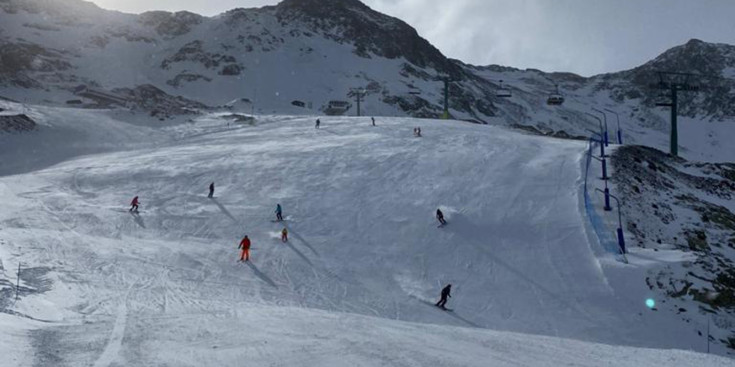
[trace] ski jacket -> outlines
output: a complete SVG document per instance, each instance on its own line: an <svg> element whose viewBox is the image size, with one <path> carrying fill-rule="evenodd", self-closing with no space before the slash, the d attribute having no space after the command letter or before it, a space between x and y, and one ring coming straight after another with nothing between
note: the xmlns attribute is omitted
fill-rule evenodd
<svg viewBox="0 0 735 367"><path fill-rule="evenodd" d="M277 205L275 212L278 213L282 213L282 209L280 205Z"/></svg>
<svg viewBox="0 0 735 367"><path fill-rule="evenodd" d="M250 249L251 243L249 239L249 238L246 237L241 241L239 246L238 248L246 249Z"/></svg>
<svg viewBox="0 0 735 367"><path fill-rule="evenodd" d="M443 288L441 294L442 297L444 298L449 297L451 298L450 292L451 290L451 286L446 286L448 287Z"/></svg>
<svg viewBox="0 0 735 367"><path fill-rule="evenodd" d="M287 229L285 227L282 231L282 235L287 235L288 233Z"/></svg>
<svg viewBox="0 0 735 367"><path fill-rule="evenodd" d="M437 210L436 215L437 218L443 218L443 213L439 210Z"/></svg>
<svg viewBox="0 0 735 367"><path fill-rule="evenodd" d="M135 196L131 203L131 205L138 205L139 203L137 195L136 198Z"/></svg>

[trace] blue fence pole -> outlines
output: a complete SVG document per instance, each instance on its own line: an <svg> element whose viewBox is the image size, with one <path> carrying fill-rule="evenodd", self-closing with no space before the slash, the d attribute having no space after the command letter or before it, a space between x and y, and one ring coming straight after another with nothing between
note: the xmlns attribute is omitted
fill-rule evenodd
<svg viewBox="0 0 735 367"><path fill-rule="evenodd" d="M618 244L621 254L626 254L625 244L623 232L622 223L621 204L619 199L615 196L609 193L609 191L607 188L603 191L596 187L596 190L612 198L616 201L618 210L618 217L619 225L616 232L617 234Z"/></svg>
<svg viewBox="0 0 735 367"><path fill-rule="evenodd" d="M625 242L623 234L623 229L620 227L617 228L617 233L618 243L622 254L626 254L627 253L625 245Z"/></svg>
<svg viewBox="0 0 735 367"><path fill-rule="evenodd" d="M604 210L607 211L611 211L612 209L610 205L610 193L608 188L606 187L604 190L605 205Z"/></svg>
<svg viewBox="0 0 735 367"><path fill-rule="evenodd" d="M608 126L605 112L595 108L592 108L592 110L599 113L603 116L604 122L604 127L605 125L603 136L604 145L609 147L609 141Z"/></svg>
<svg viewBox="0 0 735 367"><path fill-rule="evenodd" d="M623 144L622 139L622 131L620 127L620 125L619 114L613 110L605 108L604 110L608 112L612 113L616 116L617 126L617 134L618 144L622 145Z"/></svg>

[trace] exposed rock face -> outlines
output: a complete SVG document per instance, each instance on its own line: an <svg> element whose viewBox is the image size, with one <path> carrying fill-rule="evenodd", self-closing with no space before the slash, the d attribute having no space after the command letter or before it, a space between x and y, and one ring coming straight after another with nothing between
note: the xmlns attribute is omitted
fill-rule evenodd
<svg viewBox="0 0 735 367"><path fill-rule="evenodd" d="M607 74L592 78L591 82L596 84L598 90L611 90L618 100L633 99L640 99L645 106L653 107L662 91L655 90L652 85L659 82L658 71L670 71L697 74L689 81L702 87L698 93L679 93L679 114L685 116L705 115L717 119L735 115L735 46L709 43L693 39L683 45L672 48L646 64L630 70L611 74Z"/></svg>
<svg viewBox="0 0 735 367"><path fill-rule="evenodd" d="M242 68L237 64L228 64L230 65L225 65L219 73L221 75L228 75L232 76L236 75L240 75Z"/></svg>
<svg viewBox="0 0 735 367"><path fill-rule="evenodd" d="M208 82L211 82L211 78L210 78L197 74L183 72L183 73L178 74L173 80L169 80L165 83L174 87L178 87L184 84L184 83L193 82L201 80Z"/></svg>
<svg viewBox="0 0 735 367"><path fill-rule="evenodd" d="M196 114L200 110L208 107L196 101L189 100L180 96L172 96L152 85L143 85L132 89L128 88L122 88L113 90L114 93L123 97L140 108L150 112L151 116L164 117L168 117L175 115Z"/></svg>
<svg viewBox="0 0 735 367"><path fill-rule="evenodd" d="M715 164L690 162L680 158L674 158L658 150L637 146L624 146L616 151L612 160L615 171L613 178L617 193L622 195L627 231L632 234L639 246L666 249L673 247L694 254L694 260L684 265L684 270L666 265L651 269L646 282L651 289L663 293L673 301L679 303L692 302L710 311L722 325L732 325L735 321L735 265L732 260L735 256L735 215L732 210L733 206L726 207L735 197L735 164ZM732 326L722 328L732 331Z"/></svg>
<svg viewBox="0 0 735 367"><path fill-rule="evenodd" d="M31 118L24 114L19 114L17 115L0 115L0 132L9 133L22 132L26 132L31 131L36 129L36 124Z"/></svg>
<svg viewBox="0 0 735 367"><path fill-rule="evenodd" d="M204 51L202 41L197 40L186 44L177 51L174 55L163 60L161 67L165 69L169 68L171 64L187 61L193 62L201 64L208 69L218 67L223 63L236 63L237 61L234 56L219 54L215 54Z"/></svg>
<svg viewBox="0 0 735 367"><path fill-rule="evenodd" d="M200 15L185 11L173 13L162 11L153 11L151 12L147 12L140 15L140 22L147 26L153 27L159 35L172 37L184 35L191 31L192 27L201 23L204 18Z"/></svg>
<svg viewBox="0 0 735 367"><path fill-rule="evenodd" d="M28 75L29 72L41 72L46 73L70 69L72 65L63 59L64 55L57 51L48 49L36 44L23 42L11 43L7 43L0 41L0 83L6 83L27 88L36 88L41 87L41 83Z"/></svg>
<svg viewBox="0 0 735 367"><path fill-rule="evenodd" d="M376 12L358 0L286 0L277 5L276 14L284 26L292 26L296 23L305 24L310 31L328 36L340 42L349 42L355 45L355 53L368 58L371 53L391 59L402 57L419 67L431 67L452 76L459 76L461 72L459 67L451 62L426 40L420 37L416 30L401 20Z"/></svg>

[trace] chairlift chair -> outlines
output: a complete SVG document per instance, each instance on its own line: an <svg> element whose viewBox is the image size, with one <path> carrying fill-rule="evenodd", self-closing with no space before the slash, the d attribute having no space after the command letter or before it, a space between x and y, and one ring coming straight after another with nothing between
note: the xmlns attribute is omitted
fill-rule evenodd
<svg viewBox="0 0 735 367"><path fill-rule="evenodd" d="M496 92L496 97L503 98L508 98L512 96L511 91L510 89L506 88L504 88L502 79L499 82L499 86Z"/></svg>
<svg viewBox="0 0 735 367"><path fill-rule="evenodd" d="M547 104L553 106L563 105L564 101L565 100L563 96L559 91L558 85L556 85L556 90L555 92L550 94L547 99Z"/></svg>

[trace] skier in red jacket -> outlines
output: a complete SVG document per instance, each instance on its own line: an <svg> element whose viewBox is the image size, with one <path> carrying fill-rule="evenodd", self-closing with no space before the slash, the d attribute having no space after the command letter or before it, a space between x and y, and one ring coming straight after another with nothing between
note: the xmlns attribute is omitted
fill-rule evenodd
<svg viewBox="0 0 735 367"><path fill-rule="evenodd" d="M237 248L242 249L241 254L240 261L249 261L249 251L251 244L251 243L247 235L242 239L242 240Z"/></svg>
<svg viewBox="0 0 735 367"><path fill-rule="evenodd" d="M129 211L131 212L134 211L137 213L139 204L138 196L135 196L131 202L131 207Z"/></svg>

